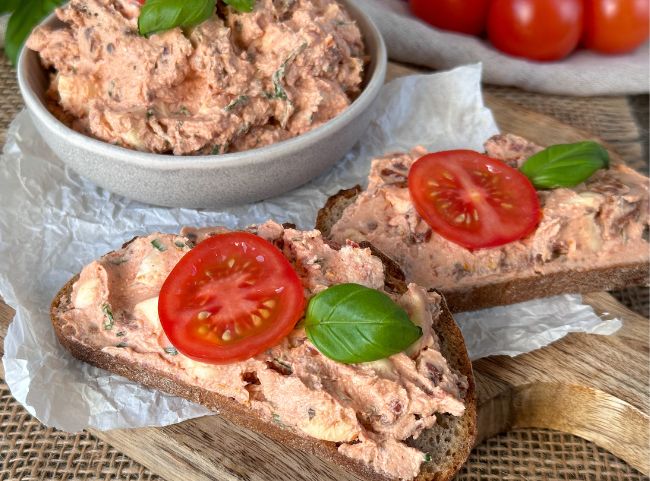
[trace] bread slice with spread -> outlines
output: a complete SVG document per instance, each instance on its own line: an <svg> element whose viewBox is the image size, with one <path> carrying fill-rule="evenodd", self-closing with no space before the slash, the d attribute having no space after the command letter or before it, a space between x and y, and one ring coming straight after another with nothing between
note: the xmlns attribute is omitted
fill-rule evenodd
<svg viewBox="0 0 650 481"><path fill-rule="evenodd" d="M340 245L324 240L319 231L301 231L269 222L246 230L267 242L286 259L297 275L309 304L306 317L278 343L247 359L223 364L206 363L182 354L186 343L171 344L176 335L159 316L170 302L158 300L162 290L165 297L169 277L192 251L228 233L227 229L184 229L181 235L157 234L139 237L85 267L61 289L51 305L51 318L58 339L76 358L156 389L200 403L239 425L264 434L284 444L314 453L367 479L449 480L466 460L476 435L476 399L472 370L463 339L441 295L413 284L407 284L399 267L369 245L346 242ZM336 361L322 353L307 333L314 298L340 285L379 292L406 314L421 335L405 350L371 362L352 363ZM274 316L275 302L265 301L253 308L251 328ZM206 274L215 278L251 268L234 258L223 258L225 272L216 269ZM202 301L214 315L245 306L247 301L235 307L222 303L216 308L211 299ZM237 330L218 331L218 337L228 340L247 333ZM254 281L236 275L233 279L254 290ZM201 319L209 318L202 310L193 321L202 330ZM254 256L259 265L270 262L268 254ZM188 305L201 298L202 281L196 284L197 296Z"/></svg>
<svg viewBox="0 0 650 481"><path fill-rule="evenodd" d="M491 247L469 248L443 236L425 220L414 203L410 189L412 166L428 154L422 147L407 153L395 153L373 160L367 190L357 186L331 197L319 213L316 227L328 238L338 242L349 240L370 242L400 265L409 281L429 288L434 286L444 294L452 312L478 309L564 293L582 293L620 288L637 284L648 284L650 246L648 242L648 178L621 164L597 170L575 186L536 190L541 213L525 236ZM517 136L506 134L490 138L485 145L486 155L517 170L543 148ZM569 146L560 146L574 156L575 165L567 166L568 154L556 155L556 165L548 164L552 176L573 176L589 162ZM457 223L471 231L470 220L480 220L477 210L452 216L449 223ZM516 211L525 196L514 196L500 205ZM448 206L449 193L445 199L435 198L443 208ZM556 152L551 152L545 160L551 159ZM432 200L439 191L430 192Z"/></svg>

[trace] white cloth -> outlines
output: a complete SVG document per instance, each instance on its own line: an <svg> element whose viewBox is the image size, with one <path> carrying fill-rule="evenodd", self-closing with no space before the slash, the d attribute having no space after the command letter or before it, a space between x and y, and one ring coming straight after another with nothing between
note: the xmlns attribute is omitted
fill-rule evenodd
<svg viewBox="0 0 650 481"><path fill-rule="evenodd" d="M533 62L501 54L486 41L475 37L438 30L414 18L404 0L356 0L363 10L370 15L380 29L387 44L389 57L393 60L438 69L446 69L470 63L483 62L483 81L492 84L515 86L531 91L578 96L648 93L650 80L648 43L628 55L606 56L583 50L576 51L565 60L557 62Z"/></svg>
<svg viewBox="0 0 650 481"><path fill-rule="evenodd" d="M4 40L6 28L9 17L8 15L0 15L0 47L1 49L4 45Z"/></svg>

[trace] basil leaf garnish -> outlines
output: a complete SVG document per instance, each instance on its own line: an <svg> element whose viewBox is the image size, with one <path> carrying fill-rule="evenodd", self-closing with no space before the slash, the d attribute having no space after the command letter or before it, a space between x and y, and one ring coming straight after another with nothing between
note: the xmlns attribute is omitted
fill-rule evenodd
<svg viewBox="0 0 650 481"><path fill-rule="evenodd" d="M177 27L189 27L200 23L210 18L215 11L216 3L214 0L147 0L141 9L138 21L139 31L141 35L148 35Z"/></svg>
<svg viewBox="0 0 650 481"><path fill-rule="evenodd" d="M0 15L2 15L8 13L12 13L17 8L19 4L19 0L3 0L3 2L0 6Z"/></svg>
<svg viewBox="0 0 650 481"><path fill-rule="evenodd" d="M19 53L26 40L34 28L58 6L62 4L66 0L25 0L21 2L9 2L8 6L3 5L0 9L5 12L14 10L7 24L4 49L7 56L14 66L16 64Z"/></svg>
<svg viewBox="0 0 650 481"><path fill-rule="evenodd" d="M422 334L421 328L413 324L405 310L399 306L385 293L356 284L341 284L329 288L315 296L309 302L304 326L308 337L321 353L334 360L345 364L368 362L389 357L404 350L416 341Z"/></svg>
<svg viewBox="0 0 650 481"><path fill-rule="evenodd" d="M609 167L609 154L602 146L595 142L590 141L578 142L580 143L554 145L530 157L520 168L521 172L528 177L537 189L551 189L561 187L573 187L583 182L593 175L597 170Z"/></svg>
<svg viewBox="0 0 650 481"><path fill-rule="evenodd" d="M236 10L240 12L250 12L254 9L255 0L224 0L224 4L225 3L231 6Z"/></svg>

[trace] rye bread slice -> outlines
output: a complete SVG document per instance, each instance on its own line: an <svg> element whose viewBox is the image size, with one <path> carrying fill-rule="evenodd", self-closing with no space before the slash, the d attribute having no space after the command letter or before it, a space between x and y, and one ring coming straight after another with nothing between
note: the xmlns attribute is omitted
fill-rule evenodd
<svg viewBox="0 0 650 481"><path fill-rule="evenodd" d="M597 267L572 270L541 275L523 275L517 278L491 284L457 289L448 289L441 291L444 296L451 311L460 312L516 303L534 299L569 293L586 293L624 288L633 285L648 285L650 281L650 262L629 262ZM321 232L324 238L330 238L332 228L341 217L345 209L354 202L363 190L358 185L350 189L342 190L328 199L324 207L319 210L315 228Z"/></svg>
<svg viewBox="0 0 650 481"><path fill-rule="evenodd" d="M318 456L356 474L365 480L391 480L367 466L338 453L336 443L318 440L259 418L254 411L230 398L175 379L164 371L146 369L134 362L127 362L101 350L97 347L80 342L64 332L60 314L69 303L73 285L78 278L77 274L64 285L51 303L51 320L58 340L75 358L155 389L193 401L216 411L226 419L238 425L262 434L280 443ZM469 385L465 397L466 410L462 417L455 417L447 414L437 415L438 423L432 428L423 432L417 440L409 440L408 444L431 454L431 461L423 464L416 481L449 481L465 462L475 442L477 426L477 402L472 367L462 335L451 314L443 297L441 300L441 314L433 326L441 342L441 351L451 367L467 377ZM401 294L407 289L400 266L365 242L362 247L369 247L385 264L386 290Z"/></svg>

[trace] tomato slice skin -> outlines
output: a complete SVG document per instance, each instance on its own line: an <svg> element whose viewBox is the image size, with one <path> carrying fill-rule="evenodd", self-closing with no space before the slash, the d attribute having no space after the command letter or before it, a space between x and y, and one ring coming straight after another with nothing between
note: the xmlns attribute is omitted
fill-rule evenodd
<svg viewBox="0 0 650 481"><path fill-rule="evenodd" d="M252 357L277 344L290 333L302 316L305 308L304 290L300 279L290 263L273 244L255 235L244 232L233 232L213 236L200 243L184 256L173 269L161 288L158 306L159 317L165 334L178 351L195 360L216 365L241 361Z"/></svg>
<svg viewBox="0 0 650 481"><path fill-rule="evenodd" d="M501 161L470 150L451 150L424 155L413 164L409 172L408 185L412 201L418 212L433 231L450 241L470 250L500 246L525 237L535 230L541 219L541 209L536 190L525 175Z"/></svg>

